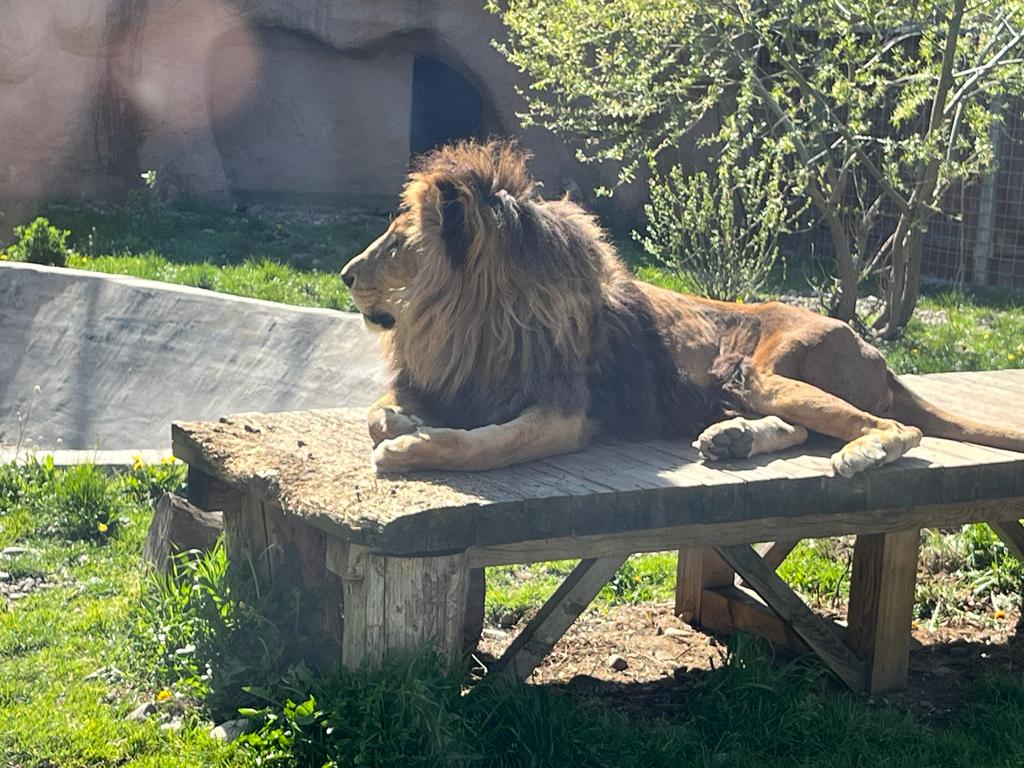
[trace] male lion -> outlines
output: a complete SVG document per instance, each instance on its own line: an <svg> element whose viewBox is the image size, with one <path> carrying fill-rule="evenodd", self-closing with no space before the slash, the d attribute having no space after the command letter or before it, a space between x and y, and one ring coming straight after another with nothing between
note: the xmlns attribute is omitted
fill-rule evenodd
<svg viewBox="0 0 1024 768"><path fill-rule="evenodd" d="M897 381L880 354L841 322L776 302L744 306L682 295L634 280L593 217L570 200L542 201L526 167L528 156L509 141L449 145L422 158L403 189L401 211L385 232L342 270L342 277L369 326L380 330L394 376L392 391L372 406L368 420L376 471L485 470L582 449L592 437L692 439L706 460L748 457L803 443L810 429L846 442L832 458L833 469L844 477L896 460L928 434L1024 451L1024 432L954 417L922 400Z"/></svg>

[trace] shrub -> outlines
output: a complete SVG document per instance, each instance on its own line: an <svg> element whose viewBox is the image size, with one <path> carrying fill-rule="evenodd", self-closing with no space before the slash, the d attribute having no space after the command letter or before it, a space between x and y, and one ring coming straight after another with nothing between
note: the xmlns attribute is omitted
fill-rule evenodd
<svg viewBox="0 0 1024 768"><path fill-rule="evenodd" d="M44 217L38 217L28 225L15 227L13 232L18 241L8 249L8 254L13 260L44 265L66 266L67 258L67 250L66 242L71 233L67 230L62 230L54 226Z"/></svg>
<svg viewBox="0 0 1024 768"><path fill-rule="evenodd" d="M668 174L654 174L650 182L651 201L644 207L648 219L647 236L640 239L647 253L678 274L688 274L701 294L720 300L748 300L755 297L779 258L778 237L790 227L790 217L782 181L781 158L776 154L758 153L750 148L726 147L712 173L701 171L688 176L676 165Z"/></svg>

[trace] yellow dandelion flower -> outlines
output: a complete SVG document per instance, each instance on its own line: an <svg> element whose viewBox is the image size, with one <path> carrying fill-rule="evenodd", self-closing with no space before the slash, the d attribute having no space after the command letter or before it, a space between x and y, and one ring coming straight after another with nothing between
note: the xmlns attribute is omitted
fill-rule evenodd
<svg viewBox="0 0 1024 768"><path fill-rule="evenodd" d="M166 465L175 464L176 460L174 456L164 456L160 461L161 464Z"/></svg>
<svg viewBox="0 0 1024 768"><path fill-rule="evenodd" d="M998 620L1005 618L1006 614L1004 610L1000 609L994 611L993 617Z"/></svg>
<svg viewBox="0 0 1024 768"><path fill-rule="evenodd" d="M918 348L912 348L911 351L911 355L917 355L919 352Z"/></svg>
<svg viewBox="0 0 1024 768"><path fill-rule="evenodd" d="M1008 353L1007 356L1007 360L1011 362L1015 360L1016 360L1016 355L1012 353Z"/></svg>
<svg viewBox="0 0 1024 768"><path fill-rule="evenodd" d="M103 522L99 522L97 526L97 530L101 533L105 533L109 530L109 526Z"/></svg>
<svg viewBox="0 0 1024 768"><path fill-rule="evenodd" d="M134 455L133 458L132 470L138 470L144 467L145 463L141 455Z"/></svg>
<svg viewBox="0 0 1024 768"><path fill-rule="evenodd" d="M166 701L171 698L172 694L168 689L164 688L159 691L156 695L156 701L161 702Z"/></svg>

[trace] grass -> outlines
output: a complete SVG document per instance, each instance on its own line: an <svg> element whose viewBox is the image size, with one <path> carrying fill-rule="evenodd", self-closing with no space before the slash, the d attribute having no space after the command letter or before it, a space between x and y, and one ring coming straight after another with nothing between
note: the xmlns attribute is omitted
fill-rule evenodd
<svg viewBox="0 0 1024 768"><path fill-rule="evenodd" d="M157 719L144 723L127 722L124 717L146 693L146 673L131 674L137 667L133 629L145 583L138 556L152 510L148 497L138 495L145 471L115 481L91 466L70 475L41 464L27 470L0 466L0 548L17 545L30 550L22 555L0 558L0 567L14 583L26 577L42 578L50 586L17 601L0 598L0 765L75 768L87 766L207 766L223 764L236 749L208 739L200 712L189 712L182 731L161 731ZM107 536L84 540L63 538L53 524L60 519L60 501L75 498L81 491L83 473L89 473L105 497L118 499L116 509L96 510L105 515L123 515L123 524ZM107 674L86 679L99 670ZM168 714L172 702L161 706Z"/></svg>
<svg viewBox="0 0 1024 768"><path fill-rule="evenodd" d="M137 559L152 509L151 492L180 483L180 469L141 466L121 478L86 468L123 521L117 530L95 539L68 538L57 525L69 498L92 499L79 476L40 463L24 468L0 466L0 547L16 545L29 551L2 561L11 579L42 578L51 586L0 608L0 765L22 768L106 766L418 766L503 767L762 766L1016 766L1024 762L1024 681L1012 676L982 677L969 686L955 714L938 724L894 704L839 691L817 663L806 658L778 665L764 646L737 637L716 669L694 676L669 708L647 716L629 715L592 700L543 688L485 686L468 696L429 654L394 659L381 671L325 674L280 658L268 664L259 646L290 643L269 599L259 607L238 576L230 577L221 549L199 560L181 561L176 577L165 582L147 578ZM972 525L950 544L948 536L926 546L945 572L960 568L981 573L1007 565L986 528ZM662 596L674 563L663 555L638 558L603 598L604 604ZM231 746L209 738L210 722L235 714L239 707L257 730ZM156 699L158 712L142 723L123 719L139 701ZM229 651L234 665L231 676L219 675ZM571 565L550 565L552 577ZM1019 570L1004 574L1011 581L1023 575ZM109 520L115 510L96 510ZM626 686L617 696L634 695Z"/></svg>

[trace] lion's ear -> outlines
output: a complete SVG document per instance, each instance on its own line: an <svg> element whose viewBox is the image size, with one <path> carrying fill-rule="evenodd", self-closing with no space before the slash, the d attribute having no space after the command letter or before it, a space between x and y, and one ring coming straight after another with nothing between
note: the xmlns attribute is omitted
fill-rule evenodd
<svg viewBox="0 0 1024 768"><path fill-rule="evenodd" d="M436 183L441 196L440 206L441 218L441 235L448 256L456 268L464 266L468 258L468 252L471 240L467 227L465 201L457 185L449 180L441 180Z"/></svg>

